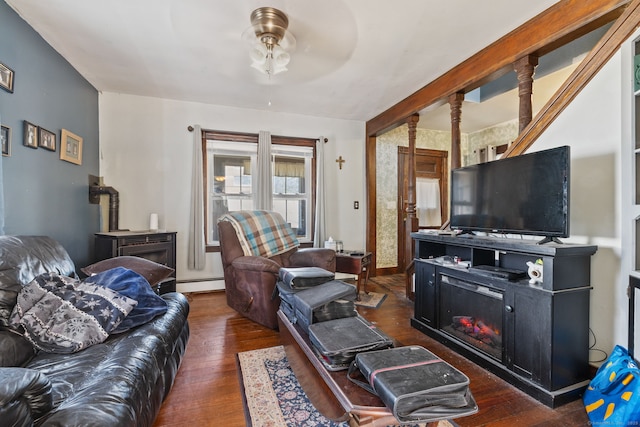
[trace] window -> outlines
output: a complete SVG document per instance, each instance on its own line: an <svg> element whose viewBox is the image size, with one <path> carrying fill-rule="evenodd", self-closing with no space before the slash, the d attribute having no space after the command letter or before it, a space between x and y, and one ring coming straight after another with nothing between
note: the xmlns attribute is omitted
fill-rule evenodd
<svg viewBox="0 0 640 427"><path fill-rule="evenodd" d="M219 245L217 227L217 219L227 212L241 210L250 210L254 208L253 198L257 191L257 181L252 176L252 171L256 171L257 157L257 135L203 131L203 142L205 165L205 194L206 218L205 222L207 245L212 250ZM291 226L300 241L311 241L313 233L312 224L315 190L315 140L272 136L271 159L273 192L272 196L273 210L279 212Z"/></svg>
<svg viewBox="0 0 640 427"><path fill-rule="evenodd" d="M238 142L232 142L209 140L206 143L206 163L205 174L209 173L205 177L206 205L206 218L205 223L207 244L218 244L217 223L218 218L229 211L246 210L253 210L253 195L251 170L257 159L257 144Z"/></svg>
<svg viewBox="0 0 640 427"><path fill-rule="evenodd" d="M307 147L272 145L273 210L280 213L291 226L299 239L308 241L312 240L311 223L311 196L312 192L311 179L313 148Z"/></svg>

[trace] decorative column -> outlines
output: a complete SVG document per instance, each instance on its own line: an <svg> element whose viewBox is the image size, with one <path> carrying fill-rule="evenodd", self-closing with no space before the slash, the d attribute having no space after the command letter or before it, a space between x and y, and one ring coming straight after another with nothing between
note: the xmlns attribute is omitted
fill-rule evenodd
<svg viewBox="0 0 640 427"><path fill-rule="evenodd" d="M528 125L532 120L532 105L533 79L535 68L538 64L538 56L528 55L517 60L514 64L514 69L517 74L518 83L519 105L519 133L521 133Z"/></svg>
<svg viewBox="0 0 640 427"><path fill-rule="evenodd" d="M464 93L458 92L449 96L450 111L451 117L451 168L454 169L460 168L462 164L461 159L461 132L460 127L462 111L461 109L464 98Z"/></svg>
<svg viewBox="0 0 640 427"><path fill-rule="evenodd" d="M416 129L419 118L419 114L413 114L407 118L409 143L408 152L407 191L407 199L405 213L405 233L404 240L405 244L404 253L404 264L407 275L406 288L406 296L412 300L411 280L409 280L413 272L414 245L410 233L418 231L419 225L419 221L416 212L416 149Z"/></svg>

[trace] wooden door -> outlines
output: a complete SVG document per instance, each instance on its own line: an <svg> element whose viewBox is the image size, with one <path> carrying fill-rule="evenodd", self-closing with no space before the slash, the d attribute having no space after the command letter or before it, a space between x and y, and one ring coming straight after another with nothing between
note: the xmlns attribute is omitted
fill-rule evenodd
<svg viewBox="0 0 640 427"><path fill-rule="evenodd" d="M448 152L444 151L427 149L421 149L417 148L415 157L416 161L416 165L415 174L416 178L429 178L439 180L440 188L441 224L445 223L448 218ZM398 149L398 203L397 207L398 215L398 272L404 272L405 260L405 241L404 222L406 218L406 206L408 183L407 179L408 167L408 147L400 146Z"/></svg>

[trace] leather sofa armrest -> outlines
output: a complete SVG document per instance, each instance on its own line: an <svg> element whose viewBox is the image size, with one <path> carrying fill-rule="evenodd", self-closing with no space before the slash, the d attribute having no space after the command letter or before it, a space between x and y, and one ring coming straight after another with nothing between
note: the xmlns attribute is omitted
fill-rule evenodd
<svg viewBox="0 0 640 427"><path fill-rule="evenodd" d="M11 425L20 426L33 425L34 421L51 410L53 407L52 386L50 381L45 375L38 371L24 368L10 367L0 369L0 418L4 425Z"/></svg>
<svg viewBox="0 0 640 427"><path fill-rule="evenodd" d="M238 271L271 272L277 276L279 272L280 266L274 261L267 258L252 256L240 256L242 257L235 258L232 262L232 266Z"/></svg>
<svg viewBox="0 0 640 427"><path fill-rule="evenodd" d="M336 256L334 250L325 248L303 248L305 249L300 249L290 256L291 267L317 267L322 268L331 272L336 272Z"/></svg>

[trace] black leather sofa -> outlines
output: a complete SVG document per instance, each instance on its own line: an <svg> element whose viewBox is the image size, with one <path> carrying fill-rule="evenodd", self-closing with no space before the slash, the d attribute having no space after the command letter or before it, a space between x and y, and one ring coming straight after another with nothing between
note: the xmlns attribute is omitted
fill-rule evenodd
<svg viewBox="0 0 640 427"><path fill-rule="evenodd" d="M121 334L111 335L103 342L70 354L36 352L26 339L11 331L7 320L21 288L35 277L45 272L56 272L61 275L75 276L75 266L64 248L51 238L39 236L0 236L0 424L7 426L151 426L172 385L184 354L189 336L187 319L189 308L186 298L177 292L161 295L168 305L167 312L146 323Z"/></svg>

